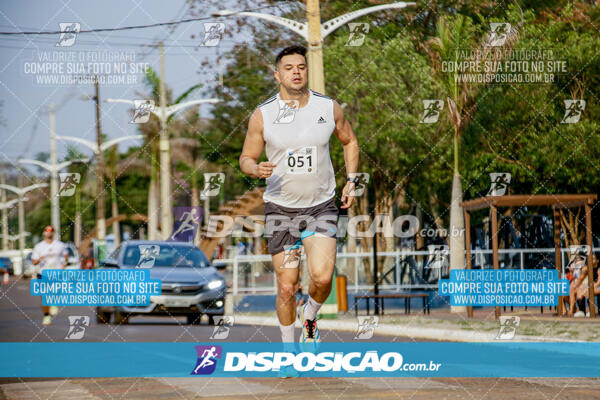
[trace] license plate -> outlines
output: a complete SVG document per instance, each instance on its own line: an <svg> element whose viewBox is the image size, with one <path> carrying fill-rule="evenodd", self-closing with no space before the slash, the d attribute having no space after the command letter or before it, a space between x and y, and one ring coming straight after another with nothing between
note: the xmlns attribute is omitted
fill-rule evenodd
<svg viewBox="0 0 600 400"><path fill-rule="evenodd" d="M169 307L178 307L187 306L190 305L186 302L181 300L167 299L165 299L163 305Z"/></svg>

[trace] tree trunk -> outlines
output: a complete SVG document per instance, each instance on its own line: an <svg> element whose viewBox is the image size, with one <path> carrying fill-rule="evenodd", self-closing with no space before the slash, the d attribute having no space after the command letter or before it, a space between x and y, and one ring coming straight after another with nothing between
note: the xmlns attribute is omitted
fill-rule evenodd
<svg viewBox="0 0 600 400"><path fill-rule="evenodd" d="M460 174L455 173L453 179L451 199L450 222L450 226L448 231L450 252L450 269L465 269L465 249L464 226L464 219L463 210L460 204L462 201L462 187ZM466 307L464 306L451 306L451 312L466 312Z"/></svg>
<svg viewBox="0 0 600 400"><path fill-rule="evenodd" d="M360 282L355 282L355 275L356 277L355 268L358 268L359 263L357 263L355 258L346 258L346 270L348 275L348 283L353 283L356 285ZM356 237L352 236L347 233L347 253L356 253L357 248L356 243ZM356 206L353 206L348 209L348 222L351 221L355 214L354 210Z"/></svg>
<svg viewBox="0 0 600 400"><path fill-rule="evenodd" d="M580 231L580 220L579 216L582 208L578 208L576 216L575 217L570 209L562 209L559 211L561 228L564 233L566 247L573 245L578 245L583 243L583 231Z"/></svg>
<svg viewBox="0 0 600 400"><path fill-rule="evenodd" d="M200 202L199 193L197 179L195 173L193 173L191 178L192 182L191 187L191 205L193 209L198 209L196 208L200 206ZM193 241L195 246L198 247L200 246L201 236L201 229L202 227L199 223L196 234Z"/></svg>
<svg viewBox="0 0 600 400"><path fill-rule="evenodd" d="M82 230L82 223L80 207L81 201L81 193L79 188L76 188L75 197L76 208L74 226L74 243L77 250L81 244Z"/></svg>
<svg viewBox="0 0 600 400"><path fill-rule="evenodd" d="M116 181L113 176L111 179L111 203L112 217L114 218L119 215L118 209L117 196L116 185ZM118 220L114 220L112 227L112 231L114 236L114 245L116 249L120 244L120 224Z"/></svg>
<svg viewBox="0 0 600 400"><path fill-rule="evenodd" d="M373 284L373 273L372 269L370 265L370 257L361 257L361 261L363 265L365 280L365 284ZM368 202L368 198L366 195L359 199L358 198L359 211L360 215L369 215L368 210L369 209ZM360 237L361 248L362 252L368 252L372 245L372 237ZM366 231L369 227L372 221L368 221L366 222L360 222L357 227L357 231Z"/></svg>
<svg viewBox="0 0 600 400"><path fill-rule="evenodd" d="M158 180L156 168L153 162L150 181L148 193L148 240L156 240L159 238L158 227L158 219L160 211L159 209L158 194Z"/></svg>
<svg viewBox="0 0 600 400"><path fill-rule="evenodd" d="M394 218L393 207L393 200L391 196L382 192L376 198L381 199L378 203L377 208L378 209L377 214L381 214L382 226L384 233L380 234L381 239L378 243L378 249L383 252L394 252L395 244L393 229L390 228ZM394 268L395 256L384 256L382 262L378 262L380 280L386 272ZM390 232L385 232L389 229Z"/></svg>
<svg viewBox="0 0 600 400"><path fill-rule="evenodd" d="M418 202L416 205L416 218L418 219L419 223L419 228L416 234L415 249L416 250L424 249L423 248L425 244L425 239L420 233L421 229L424 227L423 220L423 212L420 204ZM419 255L415 258L421 263L423 256Z"/></svg>

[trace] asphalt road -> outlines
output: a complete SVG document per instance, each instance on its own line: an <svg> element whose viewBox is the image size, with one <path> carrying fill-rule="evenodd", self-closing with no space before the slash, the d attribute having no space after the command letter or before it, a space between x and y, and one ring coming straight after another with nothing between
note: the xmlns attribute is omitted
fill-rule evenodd
<svg viewBox="0 0 600 400"><path fill-rule="evenodd" d="M65 338L69 330L69 316L90 316L90 326L86 328L83 338L77 341L98 342L207 342L214 331L214 326L209 326L207 320L203 320L200 325L187 325L185 317L164 316L154 317L138 316L132 317L129 324L119 325L96 323L95 307L60 307L50 326L42 326L42 315L40 299L29 294L29 280L12 281L9 285L0 285L0 341L9 342L48 342L73 341ZM234 324L226 341L239 342L280 342L280 332L278 327L254 325L242 325ZM331 342L352 341L355 334L351 332L321 330L322 340ZM414 341L408 337L398 337L379 335L374 335L371 341ZM300 329L296 328L297 334L300 335Z"/></svg>

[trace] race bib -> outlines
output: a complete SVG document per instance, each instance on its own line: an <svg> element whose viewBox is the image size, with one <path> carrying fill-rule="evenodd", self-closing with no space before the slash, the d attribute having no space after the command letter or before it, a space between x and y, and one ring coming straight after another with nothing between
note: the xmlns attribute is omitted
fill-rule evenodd
<svg viewBox="0 0 600 400"><path fill-rule="evenodd" d="M291 174L308 174L316 172L317 162L317 150L316 146L309 146L296 150L288 149L287 152L287 158L286 162L287 168L287 172Z"/></svg>

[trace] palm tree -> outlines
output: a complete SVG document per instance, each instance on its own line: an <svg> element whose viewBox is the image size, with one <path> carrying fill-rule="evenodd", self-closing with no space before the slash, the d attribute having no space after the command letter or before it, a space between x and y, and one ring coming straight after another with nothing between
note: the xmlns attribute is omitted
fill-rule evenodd
<svg viewBox="0 0 600 400"><path fill-rule="evenodd" d="M75 190L75 207L74 230L74 243L77 248L80 246L82 238L82 227L81 204L81 189L85 183L89 166L81 163L73 163L68 168L69 172L80 173L80 181ZM69 145L67 148L67 154L64 161L73 160L80 160L85 158L84 154L82 153L74 147Z"/></svg>
<svg viewBox="0 0 600 400"><path fill-rule="evenodd" d="M459 164L459 148L461 136L465 129L470 123L477 106L476 96L487 84L460 81L459 76L461 72L457 67L447 71L441 70L442 61L453 61L455 66L457 62L465 60L459 58L460 51L475 48L473 61L478 65L482 65L484 61L499 61L503 53L495 48L487 45L486 38L478 46L474 46L476 34L471 21L460 14L454 17L443 17L438 21L437 30L437 37L429 41L428 50L436 69L440 84L449 111L453 134L453 152L454 156L452 190L451 195L449 237L450 259L451 269L463 269L465 265L464 215L461 205L462 199L462 188ZM517 29L511 28L507 33L507 38L501 50L513 45L518 39ZM451 311L458 312L464 312L467 308L454 306Z"/></svg>
<svg viewBox="0 0 600 400"><path fill-rule="evenodd" d="M117 191L116 182L117 176L122 174L123 170L116 168L120 157L118 150L118 146L112 146L111 148L107 149L104 155L105 165L105 174L109 179L111 190L111 212L113 218L118 216L119 214L117 198ZM120 224L117 219L112 226L112 232L114 236L114 245L116 249L120 244Z"/></svg>

